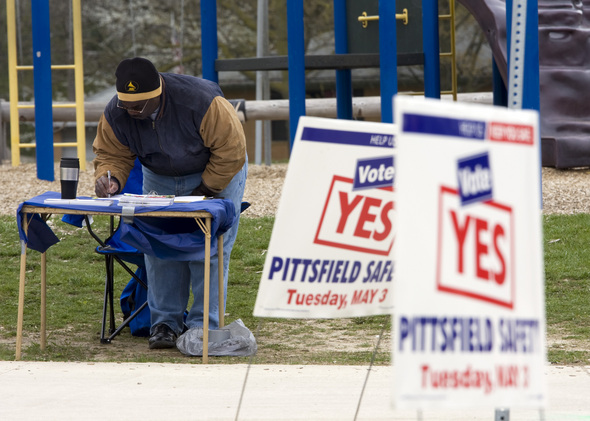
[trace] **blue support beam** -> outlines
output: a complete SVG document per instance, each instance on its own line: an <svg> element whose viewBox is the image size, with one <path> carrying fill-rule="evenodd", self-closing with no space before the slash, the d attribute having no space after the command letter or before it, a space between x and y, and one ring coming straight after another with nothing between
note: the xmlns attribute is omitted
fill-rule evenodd
<svg viewBox="0 0 590 421"><path fill-rule="evenodd" d="M350 69L343 69L341 70L336 70L337 113L337 119L352 119L353 115L352 96L352 78ZM334 0L334 15L335 37L335 54L348 54L348 37L346 0Z"/></svg>
<svg viewBox="0 0 590 421"><path fill-rule="evenodd" d="M217 5L216 0L201 0L200 4L201 8L201 32L202 54L202 68L203 78L214 82L218 84L218 74L215 68L215 62L218 57L217 17Z"/></svg>
<svg viewBox="0 0 590 421"><path fill-rule="evenodd" d="M522 109L540 110L540 86L539 63L538 19L538 4L537 0L526 0L526 22L525 35L524 58L524 76L522 82ZM508 80L510 80L510 48L512 40L512 19L514 0L506 0L507 46L508 44L507 53L508 71L509 75Z"/></svg>
<svg viewBox="0 0 590 421"><path fill-rule="evenodd" d="M530 109L540 112L540 87L539 64L538 19L538 0L506 0L506 10L508 81L508 106L512 108ZM539 151L539 163L542 163L542 148L540 144ZM541 199L540 208L543 209L542 194L542 183L538 186L541 190ZM517 16L512 15L516 6ZM516 53L512 58L512 50ZM540 136L536 141L541 142ZM516 16L516 23L512 20ZM513 28L514 34L516 39L513 39ZM513 24L517 25L514 29Z"/></svg>
<svg viewBox="0 0 590 421"><path fill-rule="evenodd" d="M379 0L379 39L380 61L380 84L381 106L381 122L393 123L393 97L397 92L398 87L397 76L397 44L396 21L396 4L395 0Z"/></svg>
<svg viewBox="0 0 590 421"><path fill-rule="evenodd" d="M34 91L35 116L36 157L37 163L37 177L43 180L54 181L53 123L52 79L51 70L51 45L49 0L31 0L32 12L33 55Z"/></svg>
<svg viewBox="0 0 590 421"><path fill-rule="evenodd" d="M439 40L438 0L422 0L423 12L423 38L424 60L424 83L425 97L432 98L440 98L440 63Z"/></svg>
<svg viewBox="0 0 590 421"><path fill-rule="evenodd" d="M507 107L507 90L504 82L495 60L492 58L493 84L493 105Z"/></svg>
<svg viewBox="0 0 590 421"><path fill-rule="evenodd" d="M305 103L306 94L305 71L304 27L303 0L287 0L288 59L289 111L290 145L292 149L300 116L304 116L306 112Z"/></svg>

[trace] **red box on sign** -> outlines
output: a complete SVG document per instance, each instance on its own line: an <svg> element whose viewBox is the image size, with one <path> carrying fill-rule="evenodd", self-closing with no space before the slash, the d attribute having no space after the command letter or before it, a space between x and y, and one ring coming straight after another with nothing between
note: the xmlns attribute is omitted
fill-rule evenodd
<svg viewBox="0 0 590 421"><path fill-rule="evenodd" d="M489 126L489 131L488 136L491 141L507 142L520 144L533 145L534 140L533 136L534 132L532 125L526 125L507 123L491 122Z"/></svg>
<svg viewBox="0 0 590 421"><path fill-rule="evenodd" d="M512 309L514 305L515 279L515 265L514 220L511 207L490 200L462 207L458 190L441 185L439 194L436 280L437 290L483 301Z"/></svg>
<svg viewBox="0 0 590 421"><path fill-rule="evenodd" d="M393 215L394 209L393 194L393 188L389 187L353 190L353 179L334 175L330 186L313 243L326 246L367 253L388 256L393 245L395 234L393 227Z"/></svg>

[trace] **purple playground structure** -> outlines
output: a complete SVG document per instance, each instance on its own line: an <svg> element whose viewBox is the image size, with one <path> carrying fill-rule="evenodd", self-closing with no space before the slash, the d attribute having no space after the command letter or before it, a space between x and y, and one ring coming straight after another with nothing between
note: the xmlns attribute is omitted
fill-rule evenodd
<svg viewBox="0 0 590 421"><path fill-rule="evenodd" d="M590 0L538 0L539 36L540 120L542 143L542 166L562 168L584 167L590 165L590 109L585 102L590 95ZM486 35L494 58L505 85L507 80L506 21L505 0L459 0L470 12L478 22Z"/></svg>

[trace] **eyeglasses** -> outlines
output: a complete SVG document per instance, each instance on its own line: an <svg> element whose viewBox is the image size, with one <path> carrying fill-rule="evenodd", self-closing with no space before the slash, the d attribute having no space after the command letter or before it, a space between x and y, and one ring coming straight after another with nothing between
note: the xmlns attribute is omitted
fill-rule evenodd
<svg viewBox="0 0 590 421"><path fill-rule="evenodd" d="M117 107L126 111L129 112L136 114L142 114L144 111L151 98L144 102L143 106L141 106L141 104L135 106L129 107L125 107L122 103L120 99L118 99L117 103Z"/></svg>

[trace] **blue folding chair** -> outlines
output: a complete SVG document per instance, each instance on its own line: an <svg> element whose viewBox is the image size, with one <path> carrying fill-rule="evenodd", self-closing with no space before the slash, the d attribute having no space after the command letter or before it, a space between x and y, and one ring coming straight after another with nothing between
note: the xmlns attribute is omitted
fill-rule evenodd
<svg viewBox="0 0 590 421"><path fill-rule="evenodd" d="M124 313L125 320L117 327L115 322L114 295L115 261L133 278L129 285L137 286L142 288L147 291L147 280L143 253L121 241L119 228L114 229L114 217L111 217L110 227L112 234L110 237L103 241L93 232L89 224L87 226L89 232L100 245L94 250L99 254L105 257L105 284L101 335L100 339L102 343L110 343L125 327L130 326L133 321L141 314L149 320L149 309L147 309L147 301L145 301L137 308L127 303L130 311ZM137 336L145 336L149 335L149 326L147 332L138 333L131 331ZM106 333L107 327L107 313L109 317L109 322L108 337ZM130 266L130 264L138 268L134 271Z"/></svg>
<svg viewBox="0 0 590 421"><path fill-rule="evenodd" d="M133 335L138 336L149 336L150 315L147 306L147 278L143 253L120 240L119 224L115 227L114 217L110 216L110 236L104 241L92 231L88 220L86 225L89 232L99 245L95 250L99 254L105 257L105 266L106 270L101 335L100 339L101 343L110 343L125 327L129 326ZM125 320L117 327L115 322L114 293L115 261L130 275L131 279L121 294L121 309ZM141 165L137 159L125 186L121 193L128 193L141 194L143 181ZM107 314L109 319L108 336L107 333ZM129 265L137 266L134 271Z"/></svg>

